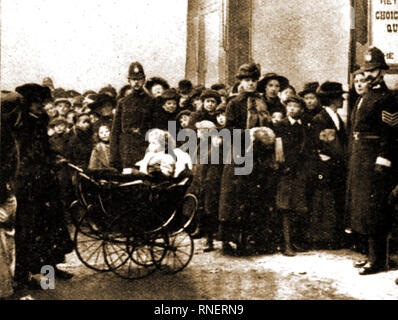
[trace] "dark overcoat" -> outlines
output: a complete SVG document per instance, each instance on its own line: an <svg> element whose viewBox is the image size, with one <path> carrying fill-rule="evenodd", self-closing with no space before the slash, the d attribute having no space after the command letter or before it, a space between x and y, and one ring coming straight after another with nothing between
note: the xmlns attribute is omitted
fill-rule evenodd
<svg viewBox="0 0 398 320"><path fill-rule="evenodd" d="M20 163L15 181L17 202L16 225L16 235L15 239L16 249L16 279L26 276L26 272L39 273L42 266L46 264L56 264L64 261L64 255L73 250L73 244L70 239L66 226L59 197L59 192L54 165L54 154L51 150L47 133L48 118L45 114L38 117L26 114L23 121L23 125L17 133L17 138L20 145Z"/></svg>
<svg viewBox="0 0 398 320"><path fill-rule="evenodd" d="M224 164L221 180L221 188L219 204L219 217L220 221L228 221L234 224L235 223L239 222L241 214L240 213L240 209L244 200L245 194L242 194L238 186L240 182L239 176L235 174L235 168L242 166L234 163L232 156L232 164ZM241 136L241 148L245 150L245 137L244 130L251 128L247 128L248 98L248 93L241 93L229 101L226 110L226 123L225 128L231 130L231 136L233 129L242 129ZM258 123L257 126L269 126L269 120L267 120L263 124ZM233 145L236 146L235 142L231 139ZM241 155L245 151L238 151ZM232 153L233 149L228 151ZM252 174L251 177L255 178Z"/></svg>
<svg viewBox="0 0 398 320"><path fill-rule="evenodd" d="M308 226L309 236L315 242L338 240L344 232L344 212L345 190L347 155L347 136L343 121L339 117L339 130L325 108L315 116L311 122L309 138L309 142L311 155L308 186L309 190L310 217ZM326 161L322 161L320 154L331 158Z"/></svg>
<svg viewBox="0 0 398 320"><path fill-rule="evenodd" d="M117 106L112 128L110 140L110 166L119 169L134 167L136 163L144 157L145 152L147 145L145 138L147 132L152 126L152 120L153 98L147 94L144 90L139 90L120 100Z"/></svg>
<svg viewBox="0 0 398 320"><path fill-rule="evenodd" d="M308 161L308 132L304 123L292 125L286 117L275 130L276 137L282 139L283 151L285 160L281 167L280 174L278 178L276 197L276 208L282 210L289 210L301 212L306 212L308 209L306 198L306 188L307 174L306 170Z"/></svg>
<svg viewBox="0 0 398 320"><path fill-rule="evenodd" d="M351 120L352 126L350 138L350 155L348 168L347 191L347 206L351 228L360 234L371 235L383 234L389 231L391 227L391 209L387 202L388 196L397 181L396 170L397 165L398 111L398 103L383 81L372 85L365 94L358 101L352 113ZM381 171L375 170L376 162L386 164Z"/></svg>

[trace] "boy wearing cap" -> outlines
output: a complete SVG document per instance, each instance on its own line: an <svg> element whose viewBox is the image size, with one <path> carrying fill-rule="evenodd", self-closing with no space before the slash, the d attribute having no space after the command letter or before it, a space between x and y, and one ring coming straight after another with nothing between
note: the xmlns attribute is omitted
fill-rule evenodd
<svg viewBox="0 0 398 320"><path fill-rule="evenodd" d="M322 107L319 98L317 94L317 90L319 87L319 83L317 82L306 82L303 89L300 93L299 91L299 96L304 99L305 103L305 108L303 118L304 121L308 126L315 115L316 116L322 109Z"/></svg>
<svg viewBox="0 0 398 320"><path fill-rule="evenodd" d="M171 89L166 89L158 99L158 104L157 102L156 108L153 113L153 128L156 128L164 130L168 130L168 121L175 121L178 113L178 106L179 96L176 90L173 88Z"/></svg>
<svg viewBox="0 0 398 320"><path fill-rule="evenodd" d="M203 103L203 108L199 111L193 112L191 115L191 125L194 126L198 122L205 120L211 121L215 124L217 123L216 114L216 107L221 103L221 98L217 91L209 89L205 89L200 96Z"/></svg>
<svg viewBox="0 0 398 320"><path fill-rule="evenodd" d="M306 215L308 211L306 197L306 170L305 170L307 159L307 129L302 120L302 115L304 107L304 101L298 97L291 97L286 102L286 118L281 122L279 126L274 127L276 136L276 143L280 142L281 146L281 150L276 149L276 158L280 165L280 173L276 193L276 208L281 216L284 241L284 249L283 253L287 256L295 256L295 246L298 251L306 239L305 229L306 225Z"/></svg>
<svg viewBox="0 0 398 320"><path fill-rule="evenodd" d="M309 237L312 243L316 248L323 249L335 249L343 246L344 226L344 211L347 152L347 145L348 141L345 126L337 111L343 107L343 97L344 91L341 83L327 81L320 86L317 94L322 102L323 108L312 120L310 124L309 144L311 155L310 169L312 173L311 185L310 206Z"/></svg>

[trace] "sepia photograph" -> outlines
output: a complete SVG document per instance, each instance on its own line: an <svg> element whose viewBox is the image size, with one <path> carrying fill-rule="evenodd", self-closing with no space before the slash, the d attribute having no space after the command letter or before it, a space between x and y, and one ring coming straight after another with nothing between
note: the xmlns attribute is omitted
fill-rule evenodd
<svg viewBox="0 0 398 320"><path fill-rule="evenodd" d="M0 300L111 300L150 301L144 312L153 317L198 318L203 316L252 318L245 301L338 300L396 300L398 296L398 0L0 0Z"/></svg>

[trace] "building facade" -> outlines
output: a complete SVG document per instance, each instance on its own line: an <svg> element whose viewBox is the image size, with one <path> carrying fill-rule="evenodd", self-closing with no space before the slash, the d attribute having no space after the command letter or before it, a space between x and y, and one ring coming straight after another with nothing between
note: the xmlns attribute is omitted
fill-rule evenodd
<svg viewBox="0 0 398 320"><path fill-rule="evenodd" d="M347 88L351 81L350 74L361 61L364 48L373 43L394 58L386 60L391 66L386 83L393 89L398 89L398 73L396 61L398 56L398 15L396 20L394 12L398 12L398 1L394 0L283 0L188 0L186 77L197 83L208 86L217 82L224 82L230 85L234 83L236 70L242 63L253 61L261 66L262 73L275 72L287 77L293 86L300 90L305 82L312 81L323 82L327 80L342 82Z"/></svg>

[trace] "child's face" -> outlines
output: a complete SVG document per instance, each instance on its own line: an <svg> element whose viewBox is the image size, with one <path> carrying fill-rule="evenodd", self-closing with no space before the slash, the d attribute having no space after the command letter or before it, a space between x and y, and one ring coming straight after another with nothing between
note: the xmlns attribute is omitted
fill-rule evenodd
<svg viewBox="0 0 398 320"><path fill-rule="evenodd" d="M111 116L112 114L113 107L111 103L106 103L100 108L100 112L102 116L107 117Z"/></svg>
<svg viewBox="0 0 398 320"><path fill-rule="evenodd" d="M99 119L98 115L94 113L91 113L89 116L89 117L91 124L95 124Z"/></svg>
<svg viewBox="0 0 398 320"><path fill-rule="evenodd" d="M65 115L69 110L69 106L68 104L64 102L60 102L59 104L58 102L57 108L60 115Z"/></svg>
<svg viewBox="0 0 398 320"><path fill-rule="evenodd" d="M64 123L59 123L61 124L56 124L58 125L54 126L54 130L55 134L61 134L65 132L66 126Z"/></svg>
<svg viewBox="0 0 398 320"><path fill-rule="evenodd" d="M289 87L287 88L281 92L280 93L280 98L282 102L284 102L291 97L295 95L294 91Z"/></svg>
<svg viewBox="0 0 398 320"><path fill-rule="evenodd" d="M51 107L53 108L49 108L47 111L48 116L51 118L55 117L58 113L58 111L56 107Z"/></svg>
<svg viewBox="0 0 398 320"><path fill-rule="evenodd" d="M298 119L300 116L302 111L301 106L299 103L295 102L289 102L286 107L286 112L287 116L289 116L294 119Z"/></svg>
<svg viewBox="0 0 398 320"><path fill-rule="evenodd" d="M280 90L280 84L278 80L273 79L269 81L268 82L265 89L266 96L270 98L275 98L278 94Z"/></svg>
<svg viewBox="0 0 398 320"><path fill-rule="evenodd" d="M225 113L221 113L219 114L218 114L216 118L219 125L221 126L225 126L226 122L226 118Z"/></svg>
<svg viewBox="0 0 398 320"><path fill-rule="evenodd" d="M188 127L190 120L190 116L185 114L183 115L179 118L179 122L181 127L184 128Z"/></svg>
<svg viewBox="0 0 398 320"><path fill-rule="evenodd" d="M318 105L318 100L315 94L313 93L307 93L306 95L305 93L304 99L307 109L312 110L314 110Z"/></svg>
<svg viewBox="0 0 398 320"><path fill-rule="evenodd" d="M188 96L189 95L181 95L179 102L179 106L180 108L184 108L185 104L186 100L187 102Z"/></svg>
<svg viewBox="0 0 398 320"><path fill-rule="evenodd" d="M158 97L161 96L164 90L162 85L158 84L155 84L153 87L152 85L151 92L154 97Z"/></svg>
<svg viewBox="0 0 398 320"><path fill-rule="evenodd" d="M91 125L90 121L90 117L88 115L84 115L84 116L79 117L76 123L76 127L80 129L81 130L85 131L89 129Z"/></svg>
<svg viewBox="0 0 398 320"><path fill-rule="evenodd" d="M205 110L209 112L213 112L217 106L217 100L214 98L210 97L205 99L204 98L203 106Z"/></svg>
<svg viewBox="0 0 398 320"><path fill-rule="evenodd" d="M272 115L272 123L275 124L276 124L283 120L283 113L281 112L274 112Z"/></svg>
<svg viewBox="0 0 398 320"><path fill-rule="evenodd" d="M203 104L202 100L198 97L193 100L193 104L194 106L196 111L198 111L202 108Z"/></svg>
<svg viewBox="0 0 398 320"><path fill-rule="evenodd" d="M177 107L177 102L174 100L168 100L163 104L163 108L166 112L170 113L174 113L176 111Z"/></svg>
<svg viewBox="0 0 398 320"><path fill-rule="evenodd" d="M108 142L110 137L110 131L108 127L106 126L100 126L98 133L99 138L103 141Z"/></svg>

